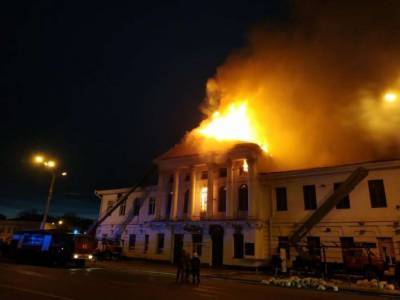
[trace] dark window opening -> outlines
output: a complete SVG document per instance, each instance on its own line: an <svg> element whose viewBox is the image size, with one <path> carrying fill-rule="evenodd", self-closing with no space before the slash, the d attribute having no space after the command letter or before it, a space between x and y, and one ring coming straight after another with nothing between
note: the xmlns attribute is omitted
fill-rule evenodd
<svg viewBox="0 0 400 300"><path fill-rule="evenodd" d="M140 211L141 201L141 199L140 198L136 198L134 199L133 214L134 216L138 216Z"/></svg>
<svg viewBox="0 0 400 300"><path fill-rule="evenodd" d="M285 187L279 187L275 189L276 195L276 203L277 211L286 211L288 210L287 205L287 192Z"/></svg>
<svg viewBox="0 0 400 300"><path fill-rule="evenodd" d="M202 253L202 241L203 239L202 234L192 234L193 252L197 252L197 253L200 257Z"/></svg>
<svg viewBox="0 0 400 300"><path fill-rule="evenodd" d="M164 234L160 233L157 236L157 254L159 254L163 252L164 246Z"/></svg>
<svg viewBox="0 0 400 300"><path fill-rule="evenodd" d="M239 208L237 208L241 211L247 211L248 209L248 188L246 184L242 184L239 188Z"/></svg>
<svg viewBox="0 0 400 300"><path fill-rule="evenodd" d="M227 177L227 168L220 168L219 171L219 177L223 178L226 177Z"/></svg>
<svg viewBox="0 0 400 300"><path fill-rule="evenodd" d="M185 175L185 179L183 179L187 182L191 181L190 180L190 173L186 173Z"/></svg>
<svg viewBox="0 0 400 300"><path fill-rule="evenodd" d="M307 244L309 252L309 255L314 256L321 256L320 239L320 237L310 236L308 237L307 238Z"/></svg>
<svg viewBox="0 0 400 300"><path fill-rule="evenodd" d="M190 195L190 191L188 190L186 190L184 195L183 212L185 214L189 213L188 212L189 205Z"/></svg>
<svg viewBox="0 0 400 300"><path fill-rule="evenodd" d="M255 254L255 244L253 243L245 243L245 255L248 256L254 256Z"/></svg>
<svg viewBox="0 0 400 300"><path fill-rule="evenodd" d="M350 207L350 199L348 194L336 205L336 209L349 209ZM341 182L337 182L339 183L334 183L334 190L337 190L340 186L343 183Z"/></svg>
<svg viewBox="0 0 400 300"><path fill-rule="evenodd" d="M136 236L135 234L131 234L130 233L129 238L128 244L129 250L133 250L135 249L136 241Z"/></svg>
<svg viewBox="0 0 400 300"><path fill-rule="evenodd" d="M378 208L387 207L387 204L383 180L369 180L368 183L370 197L371 207L374 208Z"/></svg>
<svg viewBox="0 0 400 300"><path fill-rule="evenodd" d="M149 200L148 215L154 215L155 211L156 199L152 197L150 197Z"/></svg>
<svg viewBox="0 0 400 300"><path fill-rule="evenodd" d="M305 185L304 187L303 185L303 190L304 202L305 210L315 210L317 207L316 194L315 185Z"/></svg>
<svg viewBox="0 0 400 300"><path fill-rule="evenodd" d="M125 200L120 204L119 211L119 215L121 216L125 215L126 207L126 200Z"/></svg>
<svg viewBox="0 0 400 300"><path fill-rule="evenodd" d="M226 210L226 188L227 187L223 186L219 188L218 195L218 212L225 212Z"/></svg>
<svg viewBox="0 0 400 300"><path fill-rule="evenodd" d="M171 213L172 204L172 200L173 194L171 191L168 195L167 200L166 213L166 217L169 218Z"/></svg>
<svg viewBox="0 0 400 300"><path fill-rule="evenodd" d="M289 259L290 257L290 251L289 238L286 236L279 236L278 239L278 247L281 249L285 249L286 254L286 258Z"/></svg>
<svg viewBox="0 0 400 300"><path fill-rule="evenodd" d="M234 236L234 258L243 258L244 256L244 239L243 234L239 233L235 233Z"/></svg>
<svg viewBox="0 0 400 300"><path fill-rule="evenodd" d="M147 234L145 235L144 248L144 253L147 253L149 244L149 235Z"/></svg>
<svg viewBox="0 0 400 300"><path fill-rule="evenodd" d="M202 173L201 171L201 179L203 180L208 179L208 172L207 171L203 171Z"/></svg>

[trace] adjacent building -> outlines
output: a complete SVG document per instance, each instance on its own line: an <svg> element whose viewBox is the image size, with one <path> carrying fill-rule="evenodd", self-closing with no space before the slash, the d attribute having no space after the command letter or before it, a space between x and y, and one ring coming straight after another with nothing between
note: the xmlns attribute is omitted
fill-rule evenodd
<svg viewBox="0 0 400 300"><path fill-rule="evenodd" d="M286 249L288 259L296 255L296 249L289 246L288 241L293 231L306 221L355 169L361 166L368 170L368 175L316 225L309 231L302 241L310 249L319 249L321 245L340 245L328 249L326 255L328 261L341 262L342 258L341 245L348 245L357 242L367 242L376 245L375 252L386 260L393 262L400 259L400 160L385 161L283 172L268 172L269 159L256 144L240 144L228 151L185 154L173 149L157 159L158 171L158 185L143 187L134 193L97 228L97 237L100 241L105 238L120 239L126 256L147 259L172 261L182 249L199 254L203 262L213 265L257 266L264 263L281 248ZM101 200L99 217L113 207L119 197L130 189L115 189L111 190L97 190L96 194Z"/></svg>

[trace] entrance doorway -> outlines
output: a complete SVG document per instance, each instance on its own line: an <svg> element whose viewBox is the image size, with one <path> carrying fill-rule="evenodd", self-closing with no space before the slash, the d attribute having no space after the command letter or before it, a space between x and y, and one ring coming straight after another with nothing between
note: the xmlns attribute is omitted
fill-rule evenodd
<svg viewBox="0 0 400 300"><path fill-rule="evenodd" d="M218 225L213 225L211 226L210 227L210 233L212 241L212 266L222 266L223 264L223 244L224 232L222 227Z"/></svg>
<svg viewBox="0 0 400 300"><path fill-rule="evenodd" d="M183 247L183 234L175 234L174 237L174 254L173 261L175 264L182 253Z"/></svg>

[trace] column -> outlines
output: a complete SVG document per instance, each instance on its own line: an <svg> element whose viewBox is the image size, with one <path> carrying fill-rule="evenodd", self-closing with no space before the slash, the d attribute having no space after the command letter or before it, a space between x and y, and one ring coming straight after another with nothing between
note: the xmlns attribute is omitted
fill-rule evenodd
<svg viewBox="0 0 400 300"><path fill-rule="evenodd" d="M257 196L256 189L257 184L256 179L257 181L256 175L257 175L255 159L249 158L251 159L247 159L248 169L248 218L255 218L256 216L256 210L257 202L256 204L257 199L256 194Z"/></svg>
<svg viewBox="0 0 400 300"><path fill-rule="evenodd" d="M156 199L155 219L158 220L164 218L165 214L165 208L166 200L165 202L166 177L165 173L164 173L160 171L158 175L158 187Z"/></svg>
<svg viewBox="0 0 400 300"><path fill-rule="evenodd" d="M173 194L171 212L172 216L171 218L172 220L176 220L177 219L178 211L179 192L180 177L180 173L179 170L176 170L174 174L173 190Z"/></svg>
<svg viewBox="0 0 400 300"><path fill-rule="evenodd" d="M209 166L208 164L208 175L207 194L207 208L206 215L208 219L211 219L213 216L214 193L214 188L213 190L214 184L215 166L214 164L210 164Z"/></svg>
<svg viewBox="0 0 400 300"><path fill-rule="evenodd" d="M227 184L226 188L227 190L226 209L226 217L230 219L234 218L234 209L235 209L233 196L234 198L233 183L233 164L231 160L229 160L227 166Z"/></svg>
<svg viewBox="0 0 400 300"><path fill-rule="evenodd" d="M190 170L190 196L188 209L189 217L190 221L194 217L195 213L196 202L195 202L197 198L196 195L196 171L195 167L192 167Z"/></svg>

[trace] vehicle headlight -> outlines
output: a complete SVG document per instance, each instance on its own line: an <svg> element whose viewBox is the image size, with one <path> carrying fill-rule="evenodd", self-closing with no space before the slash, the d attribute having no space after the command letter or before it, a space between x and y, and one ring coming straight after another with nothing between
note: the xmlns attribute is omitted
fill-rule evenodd
<svg viewBox="0 0 400 300"><path fill-rule="evenodd" d="M93 255L89 254L88 257L89 260L92 260L93 259Z"/></svg>
<svg viewBox="0 0 400 300"><path fill-rule="evenodd" d="M79 255L78 254L74 254L73 257L74 259L78 259Z"/></svg>

